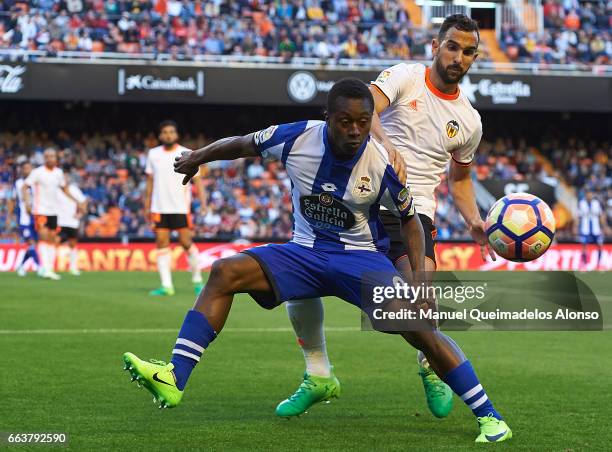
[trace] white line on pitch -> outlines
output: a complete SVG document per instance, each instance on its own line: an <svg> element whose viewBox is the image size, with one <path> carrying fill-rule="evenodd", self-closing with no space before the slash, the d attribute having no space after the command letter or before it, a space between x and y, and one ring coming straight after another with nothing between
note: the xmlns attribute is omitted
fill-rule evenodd
<svg viewBox="0 0 612 452"><path fill-rule="evenodd" d="M35 334L129 334L146 334L169 333L178 333L178 328L171 329L168 328L164 329L35 329L13 330L0 330L0 335ZM223 333L227 332L232 333L270 333L293 332L293 329L288 327L266 328L235 328L229 327L223 329ZM357 327L326 327L325 330L331 332L345 332L362 331Z"/></svg>

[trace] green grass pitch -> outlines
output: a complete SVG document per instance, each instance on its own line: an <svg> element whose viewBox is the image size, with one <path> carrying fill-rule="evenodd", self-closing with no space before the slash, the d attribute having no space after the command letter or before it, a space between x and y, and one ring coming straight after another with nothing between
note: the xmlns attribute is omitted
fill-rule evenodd
<svg viewBox="0 0 612 452"><path fill-rule="evenodd" d="M2 360L0 432L68 432L71 449L78 450L447 450L473 450L478 428L469 410L456 397L454 410L446 420L435 420L427 410L413 352L399 337L359 331L359 312L352 306L334 299L326 300L326 321L329 353L344 388L340 400L316 407L303 417L289 421L274 417L275 405L296 389L303 371L303 361L283 308L265 312L246 296L238 296L226 329L208 351L190 379L182 405L173 410L158 410L146 390L137 390L122 370L121 353L131 351L142 357L168 358L186 310L190 308L194 300L187 274L174 274L178 294L172 298L150 299L146 292L159 283L155 273L87 273L78 278L65 275L61 282L43 281L32 275L22 279L13 274L0 274L0 346ZM523 450L611 450L612 331L602 332L464 332L451 334L470 358L489 396L515 433L511 441L493 447Z"/></svg>

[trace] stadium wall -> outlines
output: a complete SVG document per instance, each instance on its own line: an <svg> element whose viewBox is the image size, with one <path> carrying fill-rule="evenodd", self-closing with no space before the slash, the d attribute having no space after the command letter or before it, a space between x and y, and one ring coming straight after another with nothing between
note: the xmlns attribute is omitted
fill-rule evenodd
<svg viewBox="0 0 612 452"><path fill-rule="evenodd" d="M479 247L473 243L439 243L435 246L439 270L451 271L472 270L581 271L601 270L606 271L612 270L612 244L604 245L600 266L597 269L597 247L590 245L587 249L587 262L585 267L581 263L582 247L578 244L555 244L539 259L526 263L516 263L507 261L498 257L498 261L482 263ZM155 243L136 243L124 244L116 243L83 243L79 245L79 268L83 271L156 271L156 258ZM200 254L200 267L207 271L215 260L229 256L262 243L235 242L231 243L198 243ZM15 244L0 244L0 272L14 271L25 252L25 245ZM186 256L181 247L177 246L172 249L172 265L174 270L188 270ZM67 271L69 259L67 247L60 247L56 265L58 271Z"/></svg>
<svg viewBox="0 0 612 452"><path fill-rule="evenodd" d="M335 81L348 76L357 77L367 82L376 79L378 71L357 69L349 70L315 69L303 70L294 68L229 66L215 67L205 65L156 62L152 65L124 62L120 63L86 61L81 63L53 63L31 62L0 65L0 99L125 102L157 102L244 105L284 105L323 106L327 93ZM462 80L461 89L479 110L517 110L521 111L612 112L612 77L583 75L571 73L554 75L520 74L473 71Z"/></svg>

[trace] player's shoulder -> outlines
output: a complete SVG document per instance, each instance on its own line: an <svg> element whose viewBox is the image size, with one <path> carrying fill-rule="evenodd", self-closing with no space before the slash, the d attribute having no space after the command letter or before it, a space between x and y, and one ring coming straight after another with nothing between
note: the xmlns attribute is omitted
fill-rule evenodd
<svg viewBox="0 0 612 452"><path fill-rule="evenodd" d="M163 151L163 147L164 146L160 145L149 149L147 153L147 154L149 157L158 154Z"/></svg>
<svg viewBox="0 0 612 452"><path fill-rule="evenodd" d="M481 117L478 111L471 103L467 96L461 91L458 98L459 104L464 111L464 121L466 121L476 129L482 130L482 122Z"/></svg>
<svg viewBox="0 0 612 452"><path fill-rule="evenodd" d="M387 151L381 143L376 140L373 136L370 136L367 146L368 151L366 155L373 161L371 162L377 165L383 172L390 163L389 156Z"/></svg>
<svg viewBox="0 0 612 452"><path fill-rule="evenodd" d="M318 132L324 128L326 122L319 120L304 120L291 123L284 123L273 125L253 133L253 139L256 146L268 147L296 139L297 137L305 135L319 136Z"/></svg>
<svg viewBox="0 0 612 452"><path fill-rule="evenodd" d="M375 81L375 83L379 83L383 84L387 79L391 77L398 78L410 78L420 72L424 74L425 70L425 66L419 63L409 63L401 62L383 70Z"/></svg>

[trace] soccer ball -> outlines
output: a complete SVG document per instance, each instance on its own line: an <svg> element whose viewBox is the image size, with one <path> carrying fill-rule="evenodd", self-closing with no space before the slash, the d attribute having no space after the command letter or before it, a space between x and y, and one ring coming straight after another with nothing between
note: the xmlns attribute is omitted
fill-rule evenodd
<svg viewBox="0 0 612 452"><path fill-rule="evenodd" d="M485 226L489 244L498 255L508 260L519 262L531 261L541 256L549 247L552 242L555 231L555 221L552 211L546 203L536 196L526 193L514 193L499 199L491 208L487 216Z"/></svg>

